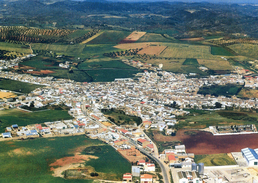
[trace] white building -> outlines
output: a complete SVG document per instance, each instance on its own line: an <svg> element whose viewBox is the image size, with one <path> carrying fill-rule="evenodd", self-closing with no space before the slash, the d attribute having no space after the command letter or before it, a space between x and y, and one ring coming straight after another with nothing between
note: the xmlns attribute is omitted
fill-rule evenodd
<svg viewBox="0 0 258 183"><path fill-rule="evenodd" d="M179 179L179 183L200 183L202 182L200 177L198 173L199 172L191 171L181 171L177 172L177 174Z"/></svg>
<svg viewBox="0 0 258 183"><path fill-rule="evenodd" d="M248 164L248 166L258 166L258 147L257 149L245 148L243 149L241 149L242 154L243 156L246 160Z"/></svg>

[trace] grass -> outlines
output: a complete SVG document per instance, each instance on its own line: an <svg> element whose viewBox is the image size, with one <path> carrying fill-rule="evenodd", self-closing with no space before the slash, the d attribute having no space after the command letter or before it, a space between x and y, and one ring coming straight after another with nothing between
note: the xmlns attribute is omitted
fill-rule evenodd
<svg viewBox="0 0 258 183"><path fill-rule="evenodd" d="M195 129L206 128L210 126L215 126L222 125L220 126L227 125L241 125L254 124L258 125L257 121L258 117L257 113L247 112L242 112L226 110L216 111L193 110L192 110L190 110L191 114L186 116L178 117L179 122L176 126L177 129ZM191 123L190 122L196 122L194 123L189 124Z"/></svg>
<svg viewBox="0 0 258 183"><path fill-rule="evenodd" d="M118 125L128 125L126 124L134 125L136 123L138 125L140 125L142 122L141 118L139 117L134 116L126 115L124 111L113 109L109 110L105 109L102 109L102 111L107 118L108 118L113 122Z"/></svg>
<svg viewBox="0 0 258 183"><path fill-rule="evenodd" d="M110 30L106 31L94 39L87 43L92 44L117 44L129 35L132 33L127 31L121 31Z"/></svg>
<svg viewBox="0 0 258 183"><path fill-rule="evenodd" d="M258 45L250 44L233 44L235 45L230 45L229 48L236 52L239 56L240 55L253 58L257 59L258 57L257 53L258 47Z"/></svg>
<svg viewBox="0 0 258 183"><path fill-rule="evenodd" d="M197 163L204 163L205 166L219 166L232 165L236 165L236 162L226 154L222 153L224 154L219 154L203 155L195 155L194 161Z"/></svg>
<svg viewBox="0 0 258 183"><path fill-rule="evenodd" d="M72 118L68 113L66 110L51 110L35 112L31 113L22 111L23 110L15 109L10 109L8 110L4 110L0 111L0 121L1 119L0 127L0 131L3 132L4 132L6 127L10 126L13 124L17 124L20 126L25 126L30 124L34 124L48 122L60 120L72 119Z"/></svg>
<svg viewBox="0 0 258 183"><path fill-rule="evenodd" d="M84 62L81 64L80 64L78 68L82 70L86 70L90 69L88 70L98 69L109 68L126 69L136 69L133 67L123 63L122 61L118 60L112 60L114 61L109 61L93 62Z"/></svg>
<svg viewBox="0 0 258 183"><path fill-rule="evenodd" d="M2 166L0 170L0 182L3 183L21 183L34 182L45 183L49 182L62 183L80 183L85 182L89 183L93 181L87 180L66 180L61 178L53 177L49 165L56 160L64 157L73 155L73 149L83 146L87 145L88 146L100 144L104 144L101 141L89 139L84 136L75 136L71 137L42 138L30 140L20 141L8 141L0 142L0 161L2 162ZM25 153L19 154L15 154L11 152L16 149L20 149ZM105 161L101 162L105 165ZM28 155L27 152L31 152ZM115 155L118 157L118 154Z"/></svg>
<svg viewBox="0 0 258 183"><path fill-rule="evenodd" d="M0 42L0 49L3 50L10 51L10 52L14 51L15 52L27 54L31 54L31 50L26 46L18 44L8 43L4 42Z"/></svg>
<svg viewBox="0 0 258 183"><path fill-rule="evenodd" d="M171 40L164 37L160 34L150 33L148 33L146 34L137 41L138 42L171 42Z"/></svg>
<svg viewBox="0 0 258 183"><path fill-rule="evenodd" d="M67 39L72 39L77 38L83 36L92 30L88 29L84 29L82 30L76 30L76 31L72 33L67 36L69 38Z"/></svg>
<svg viewBox="0 0 258 183"><path fill-rule="evenodd" d="M24 93L29 93L37 88L41 87L45 87L42 85L38 85L22 82L13 80L5 79L0 79L0 89L8 90L13 91Z"/></svg>
<svg viewBox="0 0 258 183"><path fill-rule="evenodd" d="M206 94L217 96L223 95L229 97L235 95L237 95L239 93L243 86L239 85L235 85L229 84L231 85L219 85L205 86L199 89L201 90L198 91L198 94L208 95Z"/></svg>
<svg viewBox="0 0 258 183"><path fill-rule="evenodd" d="M183 65L190 65L197 66L198 68L199 64L198 62L197 59L193 58L192 58L187 58L183 63Z"/></svg>
<svg viewBox="0 0 258 183"><path fill-rule="evenodd" d="M203 65L208 68L212 70L232 70L232 66L230 65L229 61L223 60L212 60L202 59L198 59L198 63L201 65Z"/></svg>
<svg viewBox="0 0 258 183"><path fill-rule="evenodd" d="M214 55L229 56L234 56L234 54L233 54L224 48L220 47L211 46L211 54Z"/></svg>
<svg viewBox="0 0 258 183"><path fill-rule="evenodd" d="M131 172L131 164L125 159L120 155L119 155L114 148L108 145L103 145L105 146L100 146L101 150L95 150L94 155L100 157L97 159L92 159L86 162L86 165L94 167L97 172L102 172L107 174L107 179L112 180L121 180L124 173L129 172ZM85 152L82 154L87 154L92 155L92 152L89 153Z"/></svg>

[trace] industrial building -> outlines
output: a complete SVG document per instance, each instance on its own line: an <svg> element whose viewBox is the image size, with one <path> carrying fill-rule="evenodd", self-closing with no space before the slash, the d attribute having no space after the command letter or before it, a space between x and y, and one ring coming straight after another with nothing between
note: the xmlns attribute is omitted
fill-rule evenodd
<svg viewBox="0 0 258 183"><path fill-rule="evenodd" d="M257 149L245 148L243 149L241 149L242 154L246 161L247 161L249 167L250 166L258 166L258 147Z"/></svg>

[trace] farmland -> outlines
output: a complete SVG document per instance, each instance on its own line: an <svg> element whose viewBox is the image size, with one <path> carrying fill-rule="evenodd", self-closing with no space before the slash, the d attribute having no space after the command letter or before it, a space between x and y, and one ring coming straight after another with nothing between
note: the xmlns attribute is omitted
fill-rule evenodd
<svg viewBox="0 0 258 183"><path fill-rule="evenodd" d="M99 159L84 160L86 163L80 161L73 163L78 163L82 165L89 166L89 169L95 169L100 175L103 171L106 179L121 180L123 173L130 171L130 163L119 155L114 149L98 140L94 140L87 138L84 136L74 136L72 137L41 138L32 140L20 141L6 141L0 143L1 150L0 151L0 159L4 164L0 171L0 182L17 182L21 183L30 182L47 182L66 183L73 182L77 183L86 182L93 182L89 180L66 180L62 178L53 176L54 169L59 167L52 167L51 165L60 159L64 159L70 157L85 156L87 155L80 155L84 149L88 147L101 145L101 151L93 155ZM111 165L105 162L108 160L104 157L111 157L110 161L113 161L114 157L116 160L116 164ZM13 171L9 171L11 166Z"/></svg>
<svg viewBox="0 0 258 183"><path fill-rule="evenodd" d="M150 33L146 33L145 35L140 38L137 42L171 42L171 40L166 38L160 34Z"/></svg>
<svg viewBox="0 0 258 183"><path fill-rule="evenodd" d="M8 90L13 91L24 93L29 93L35 89L41 87L45 87L42 85L37 85L23 82L12 80L4 79L0 79L0 89Z"/></svg>
<svg viewBox="0 0 258 183"><path fill-rule="evenodd" d="M213 55L228 56L234 56L234 54L233 54L224 48L220 47L211 46L211 54Z"/></svg>
<svg viewBox="0 0 258 183"><path fill-rule="evenodd" d="M232 70L232 67L228 61L222 60L224 61L220 60L212 60L198 59L198 62L199 64L204 66L212 70Z"/></svg>
<svg viewBox="0 0 258 183"><path fill-rule="evenodd" d="M138 54L142 54L153 55L157 55L157 56L161 54L159 53L161 53L168 47L164 46L151 45L147 47L142 49L142 50L138 52Z"/></svg>
<svg viewBox="0 0 258 183"><path fill-rule="evenodd" d="M41 123L54 121L61 120L72 119L72 118L68 113L66 110L49 110L34 112L25 112L21 110L17 109L10 109L8 110L4 110L0 111L0 122L1 120L0 127L0 131L3 132L4 132L6 127L10 126L13 124L17 124L20 126L25 126L31 124Z"/></svg>
<svg viewBox="0 0 258 183"><path fill-rule="evenodd" d="M135 31L133 32L124 39L121 41L119 42L122 43L132 43L138 40L147 33L145 32L141 32Z"/></svg>
<svg viewBox="0 0 258 183"><path fill-rule="evenodd" d="M109 31L105 31L97 37L94 39L88 42L88 44L117 44L129 35L130 35L131 32L123 31L115 31L111 30Z"/></svg>
<svg viewBox="0 0 258 183"><path fill-rule="evenodd" d="M256 89L241 88L243 89L238 93L238 97L242 98L246 98L250 99L254 98L258 98L258 90Z"/></svg>
<svg viewBox="0 0 258 183"><path fill-rule="evenodd" d="M250 44L233 44L235 45L230 45L229 48L236 52L239 55L250 57L256 59L258 58L257 53L258 45Z"/></svg>
<svg viewBox="0 0 258 183"><path fill-rule="evenodd" d="M205 86L199 89L198 94L200 94L207 95L207 94L211 95L218 96L222 95L230 97L229 96L237 95L240 91L242 88L242 86L240 85L213 85L211 86Z"/></svg>

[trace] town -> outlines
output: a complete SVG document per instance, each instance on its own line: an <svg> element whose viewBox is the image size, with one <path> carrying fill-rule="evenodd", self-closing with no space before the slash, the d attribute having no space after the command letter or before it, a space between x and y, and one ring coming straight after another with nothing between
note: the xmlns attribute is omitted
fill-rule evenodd
<svg viewBox="0 0 258 183"><path fill-rule="evenodd" d="M123 177L123 181L132 181L135 176L140 178L141 182L153 182L158 181L157 177L152 174L148 174L148 172L154 173L158 165L161 169L165 183L170 183L170 173L174 182L186 183L187 182L216 182L220 183L225 182L249 182L256 176L255 172L251 172L249 167L258 165L258 150L247 148L238 153L233 156L238 165L218 167L204 167L204 164L194 164L194 153L187 153L184 144L176 145L174 149L167 149L163 152L159 152L156 146L149 137L145 134L145 130L151 128L161 131L165 131L165 135L172 135L174 131L174 127L178 122L175 117L188 114L189 112L182 109L189 108L202 109L204 106L213 110L225 109L227 107L238 107L248 109L258 109L258 103L257 99L244 100L233 96L231 97L206 95L198 94L199 89L204 86L235 84L242 85L252 88L258 85L258 79L255 77L244 77L248 71L242 71L242 68L236 68L235 73L227 75L214 75L204 78L190 78L185 74L175 74L150 65L149 69L137 74L135 78L117 78L114 82L82 83L66 79L56 79L52 77L39 77L26 74L19 74L12 72L4 71L0 71L0 77L2 78L42 85L46 87L36 89L28 95L11 100L7 100L0 102L2 110L7 106L10 108L18 108L22 110L21 106L30 106L32 102L36 108L40 108L49 104L54 105L62 104L70 107L69 114L73 116L73 120L69 120L49 122L25 126L19 126L16 124L6 128L6 132L2 134L2 140L17 139L23 140L28 138L85 135L91 138L99 139L112 146L124 157L131 162L136 164L132 166L132 171L127 173ZM123 111L129 115L141 117L142 124L124 125L118 126L103 115L101 109L118 109ZM219 127L209 127L216 133L227 133L227 130ZM253 132L257 132L254 125L242 127L243 134L246 129ZM125 63L142 67L143 63L126 60ZM147 156L153 162L147 162L144 160ZM216 103L220 103L220 108L216 108ZM12 61L10 67L17 65ZM233 128L228 127L234 132L237 127ZM178 106L172 108L171 105ZM17 63L21 60L17 59Z"/></svg>

